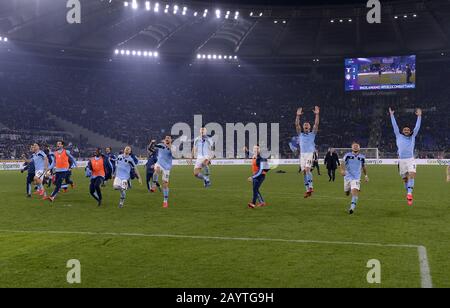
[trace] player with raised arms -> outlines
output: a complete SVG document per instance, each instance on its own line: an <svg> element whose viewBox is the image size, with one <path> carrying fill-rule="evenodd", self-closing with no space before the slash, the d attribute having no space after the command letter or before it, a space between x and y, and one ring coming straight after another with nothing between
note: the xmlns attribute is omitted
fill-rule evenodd
<svg viewBox="0 0 450 308"><path fill-rule="evenodd" d="M163 183L163 194L164 198L163 203L163 208L168 208L169 206L168 202L169 194L169 187L170 173L173 165L172 142L172 137L169 135L165 137L162 143L156 145L156 148L158 148L158 154L157 161L155 165L155 174L161 174Z"/></svg>
<svg viewBox="0 0 450 308"><path fill-rule="evenodd" d="M400 131L394 113L396 112L391 108L389 108L390 117L396 138L396 142L398 150L400 174L405 184L405 188L407 193L407 201L409 206L413 206L413 192L415 184L416 172L416 165L414 153L415 149L415 140L420 130L422 118L422 110L417 108L416 112L417 120L414 130L412 132L410 127L406 126Z"/></svg>
<svg viewBox="0 0 450 308"><path fill-rule="evenodd" d="M352 142L352 152L346 154L343 159L345 161L340 165L342 177L344 175L344 191L347 196L352 195L351 205L349 210L349 214L352 215L354 212L358 203L361 183L361 174L363 170L365 177L365 181L368 183L369 179L365 163L365 156L360 153L360 144L356 142Z"/></svg>
<svg viewBox="0 0 450 308"><path fill-rule="evenodd" d="M314 191L312 170L314 153L316 150L315 139L318 132L319 125L320 121L320 107L316 105L312 112L315 114L315 122L313 128L309 122L304 122L302 127L301 122L301 117L304 113L303 112L303 108L299 108L297 111L295 123L297 133L299 136L300 149L301 153L300 158L300 165L304 175L304 183L306 191L304 197L305 198L311 197Z"/></svg>
<svg viewBox="0 0 450 308"><path fill-rule="evenodd" d="M113 185L114 189L120 191L120 197L119 208L123 208L126 197L126 193L129 187L129 183L131 176L131 172L133 169L140 183L142 186L142 180L136 163L132 156L131 157L132 150L130 146L126 146L122 154L117 157L116 162L116 168L113 176L114 180Z"/></svg>
<svg viewBox="0 0 450 308"><path fill-rule="evenodd" d="M192 158L196 160L194 168L194 176L200 180L204 181L204 187L207 188L211 186L210 175L210 171L209 166L214 155L213 150L213 142L211 138L207 136L207 130L204 126L200 130L200 135L194 141L192 152Z"/></svg>

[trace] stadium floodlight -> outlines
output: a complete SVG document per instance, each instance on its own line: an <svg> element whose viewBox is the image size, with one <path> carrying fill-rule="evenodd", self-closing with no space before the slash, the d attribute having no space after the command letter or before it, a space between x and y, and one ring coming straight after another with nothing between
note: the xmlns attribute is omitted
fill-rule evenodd
<svg viewBox="0 0 450 308"><path fill-rule="evenodd" d="M205 9L203 15L204 18L206 18L208 14L208 9Z"/></svg>
<svg viewBox="0 0 450 308"><path fill-rule="evenodd" d="M215 12L216 16L216 18L220 19L221 17L221 10L217 9Z"/></svg>
<svg viewBox="0 0 450 308"><path fill-rule="evenodd" d="M117 55L118 55L120 51L117 49L115 51L116 56ZM1 41L1 36L0 39Z"/></svg>
<svg viewBox="0 0 450 308"><path fill-rule="evenodd" d="M220 60L222 60L222 55L219 55L218 58Z"/></svg>
<svg viewBox="0 0 450 308"><path fill-rule="evenodd" d="M194 12L193 16L196 17L198 16L198 12Z"/></svg>
<svg viewBox="0 0 450 308"><path fill-rule="evenodd" d="M413 14L413 17L416 18L419 16L417 14Z"/></svg>
<svg viewBox="0 0 450 308"><path fill-rule="evenodd" d="M251 17L255 14L253 12L250 12L250 17Z"/></svg>
<svg viewBox="0 0 450 308"><path fill-rule="evenodd" d="M124 3L124 7L128 7L129 5L128 1L125 1Z"/></svg>
<svg viewBox="0 0 450 308"><path fill-rule="evenodd" d="M217 59L217 55L214 54L213 57L214 60Z"/></svg>
<svg viewBox="0 0 450 308"><path fill-rule="evenodd" d="M168 14L170 6L171 5L166 5L164 12L164 13Z"/></svg>
<svg viewBox="0 0 450 308"><path fill-rule="evenodd" d="M188 7L187 9L187 7L183 7L182 16L183 14L183 16L187 14Z"/></svg>
<svg viewBox="0 0 450 308"><path fill-rule="evenodd" d="M146 1L145 4L146 10L149 11L151 10L151 6L150 1Z"/></svg>
<svg viewBox="0 0 450 308"><path fill-rule="evenodd" d="M208 59L211 59L212 57L209 53L207 56Z"/></svg>
<svg viewBox="0 0 450 308"><path fill-rule="evenodd" d="M228 11L227 10L225 18L228 19L229 19L230 13L232 12Z"/></svg>
<svg viewBox="0 0 450 308"><path fill-rule="evenodd" d="M159 57L159 53L158 52L154 52L153 55L155 58Z"/></svg>
<svg viewBox="0 0 450 308"><path fill-rule="evenodd" d="M237 60L239 58L236 56L234 56L234 59Z"/></svg>
<svg viewBox="0 0 450 308"><path fill-rule="evenodd" d="M127 56L131 54L130 50L126 50L126 54Z"/></svg>
<svg viewBox="0 0 450 308"><path fill-rule="evenodd" d="M398 19L399 17L398 16L394 16L394 19Z"/></svg>
<svg viewBox="0 0 450 308"><path fill-rule="evenodd" d="M237 20L239 18L239 14L240 14L237 10L235 13L234 19Z"/></svg>
<svg viewBox="0 0 450 308"><path fill-rule="evenodd" d="M137 0L133 0L132 3L132 8L134 9L138 9L139 6Z"/></svg>
<svg viewBox="0 0 450 308"><path fill-rule="evenodd" d="M288 22L285 20L283 20L283 24L286 24Z"/></svg>
<svg viewBox="0 0 450 308"><path fill-rule="evenodd" d="M333 18L332 20L331 18L330 23L334 23L335 22Z"/></svg>
<svg viewBox="0 0 450 308"><path fill-rule="evenodd" d="M146 51L144 51L143 54L144 57L147 57L148 56L148 52Z"/></svg>
<svg viewBox="0 0 450 308"><path fill-rule="evenodd" d="M157 2L156 1L154 8L154 12L158 13L159 12L160 4Z"/></svg>
<svg viewBox="0 0 450 308"><path fill-rule="evenodd" d="M138 51L137 54L137 56L142 56L142 52L140 51Z"/></svg>
<svg viewBox="0 0 450 308"><path fill-rule="evenodd" d="M201 59L202 57L201 53L200 55L199 53L197 56L197 59Z"/></svg>
<svg viewBox="0 0 450 308"><path fill-rule="evenodd" d="M351 22L354 20L350 19L347 21L351 23Z"/></svg>
<svg viewBox="0 0 450 308"><path fill-rule="evenodd" d="M135 57L137 53L134 49L132 52L133 57L134 55Z"/></svg>
<svg viewBox="0 0 450 308"><path fill-rule="evenodd" d="M177 14L179 9L178 5L174 5L173 12L173 14L177 15L175 14Z"/></svg>
<svg viewBox="0 0 450 308"><path fill-rule="evenodd" d="M259 17L262 17L263 15L262 11L259 15Z"/></svg>
<svg viewBox="0 0 450 308"><path fill-rule="evenodd" d="M343 23L343 19L340 19L339 22L342 23Z"/></svg>
<svg viewBox="0 0 450 308"><path fill-rule="evenodd" d="M125 50L121 50L120 53L122 55L126 54L125 53Z"/></svg>
<svg viewBox="0 0 450 308"><path fill-rule="evenodd" d="M405 19L409 17L406 15L403 16Z"/></svg>
<svg viewBox="0 0 450 308"><path fill-rule="evenodd" d="M148 54L149 57L153 57L153 52L150 51Z"/></svg>

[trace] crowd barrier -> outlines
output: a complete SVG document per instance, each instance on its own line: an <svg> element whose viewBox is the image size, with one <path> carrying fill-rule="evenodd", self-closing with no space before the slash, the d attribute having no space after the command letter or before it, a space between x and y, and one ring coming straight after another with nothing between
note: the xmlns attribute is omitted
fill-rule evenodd
<svg viewBox="0 0 450 308"><path fill-rule="evenodd" d="M237 166L242 165L251 165L251 159L217 159L212 161L212 165L224 166L231 165ZM450 159L417 159L416 161L417 165L446 166L450 165ZM16 171L21 169L24 163L20 161L0 161L0 171L8 171L6 170ZM273 159L269 160L269 164L273 167L285 165L299 165L299 159ZM367 165L398 165L398 159L367 159L366 162ZM178 159L173 162L174 166L184 166L191 165L189 160L183 159ZM78 168L85 168L87 164L87 161L77 161ZM146 165L146 160L140 160L138 165ZM323 162L323 159L319 160L319 162L322 166Z"/></svg>

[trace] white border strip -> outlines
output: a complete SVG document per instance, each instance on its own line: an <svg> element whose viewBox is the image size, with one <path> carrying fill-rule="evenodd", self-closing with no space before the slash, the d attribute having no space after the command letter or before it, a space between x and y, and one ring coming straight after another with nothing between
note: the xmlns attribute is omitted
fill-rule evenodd
<svg viewBox="0 0 450 308"><path fill-rule="evenodd" d="M272 242L318 244L339 245L360 246L391 247L406 248L412 248L417 249L419 258L421 281L422 288L433 288L431 272L428 259L427 249L423 246L407 244L393 244L371 243L352 242L334 241L297 240L262 238L245 238L204 236L175 235L165 234L153 234L131 233L90 232L52 231L28 231L6 230L0 230L0 233L25 234L45 234L68 235L111 236L120 237L136 237L159 238L197 239L202 240L213 240L236 241L261 241Z"/></svg>

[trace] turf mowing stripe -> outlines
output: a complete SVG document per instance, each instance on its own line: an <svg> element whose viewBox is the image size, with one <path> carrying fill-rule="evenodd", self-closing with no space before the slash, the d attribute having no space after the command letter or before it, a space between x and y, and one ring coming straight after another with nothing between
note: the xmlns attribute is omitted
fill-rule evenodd
<svg viewBox="0 0 450 308"><path fill-rule="evenodd" d="M316 244L341 245L358 246L394 247L403 248L412 248L417 249L419 257L421 284L422 288L433 288L431 274L426 247L417 245L405 244L393 244L371 243L352 242L332 241L299 240L280 239L260 238L244 238L224 237L202 236L177 235L161 234L122 233L96 232L56 231L28 231L6 230L0 230L0 233L31 234L45 234L68 235L88 235L92 236L96 235L111 236L161 238L169 238L211 240L240 241L257 241L276 242L293 243Z"/></svg>

